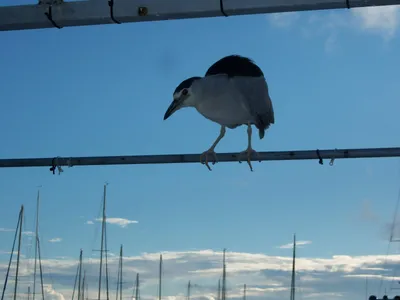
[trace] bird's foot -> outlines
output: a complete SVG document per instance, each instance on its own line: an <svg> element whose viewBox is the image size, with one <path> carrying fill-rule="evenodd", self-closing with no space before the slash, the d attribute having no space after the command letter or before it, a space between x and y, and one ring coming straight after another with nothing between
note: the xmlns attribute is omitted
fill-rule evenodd
<svg viewBox="0 0 400 300"><path fill-rule="evenodd" d="M205 164L209 171L213 171L212 170L209 165L209 161L208 159L209 155L212 155L213 157L212 165L213 163L213 165L218 162L216 153L215 152L213 149L210 149L204 152L200 155L200 160L201 164ZM204 158L204 162L203 160Z"/></svg>
<svg viewBox="0 0 400 300"><path fill-rule="evenodd" d="M247 162L249 166L251 171L253 171L252 164L251 165L251 160L252 154L255 154L259 159L259 153L250 147L249 146L246 150L239 153L238 158L239 163L243 162L240 159L243 154L247 154Z"/></svg>

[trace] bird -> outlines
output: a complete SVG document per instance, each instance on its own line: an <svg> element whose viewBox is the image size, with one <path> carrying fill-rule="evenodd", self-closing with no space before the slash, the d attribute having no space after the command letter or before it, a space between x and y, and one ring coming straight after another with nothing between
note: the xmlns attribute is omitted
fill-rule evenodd
<svg viewBox="0 0 400 300"><path fill-rule="evenodd" d="M253 154L259 155L252 147L252 124L258 129L260 139L264 138L265 132L271 124L275 124L274 110L269 93L268 85L263 72L259 66L250 58L235 54L223 57L210 66L203 77L197 76L188 78L181 82L175 89L173 93L173 100L166 111L163 119L166 120L177 111L186 107L194 107L203 117L220 125L220 134L208 150L203 152L200 156L200 162L206 165L211 172L208 155L213 155L213 165L217 162L217 156L214 150L217 145L224 136L226 132L226 128L233 129L243 125L247 126L248 144L247 149L239 153L237 161L241 162L241 156L247 153L247 162L252 172L251 158Z"/></svg>

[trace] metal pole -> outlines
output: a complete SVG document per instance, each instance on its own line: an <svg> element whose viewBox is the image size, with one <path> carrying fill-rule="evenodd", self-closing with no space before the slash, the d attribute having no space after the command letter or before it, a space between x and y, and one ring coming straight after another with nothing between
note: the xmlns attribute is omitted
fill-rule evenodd
<svg viewBox="0 0 400 300"><path fill-rule="evenodd" d="M148 0L119 0L109 1L105 0L91 1L73 1L65 2L61 0L57 1L62 3L51 5L51 0L41 0L45 4L37 5L20 5L0 7L0 31L48 28L58 28L76 26L139 22L196 18L243 15L298 11L333 9L389 5L400 5L400 0L271 0L193 0L189 1L183 0Z"/></svg>
<svg viewBox="0 0 400 300"><path fill-rule="evenodd" d="M54 167L57 172L57 166L83 166L116 165L153 164L197 163L199 163L200 154L172 154L168 155L157 155L115 156L89 157L65 157L43 158L28 158L6 159L0 159L0 168L27 167ZM270 152L258 152L258 157L253 156L252 161L271 161L294 160L317 160L320 162L324 159L329 159L370 158L393 157L400 157L400 147L396 148L373 148L351 149L305 150L278 151ZM238 153L217 153L218 162L238 162Z"/></svg>

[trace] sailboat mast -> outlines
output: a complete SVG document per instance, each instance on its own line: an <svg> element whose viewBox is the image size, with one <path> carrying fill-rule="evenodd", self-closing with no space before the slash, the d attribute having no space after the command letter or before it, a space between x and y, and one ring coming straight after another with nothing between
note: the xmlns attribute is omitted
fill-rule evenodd
<svg viewBox="0 0 400 300"><path fill-rule="evenodd" d="M122 300L122 287L123 279L122 280L123 273L123 269L122 271L123 265L123 245L121 245L120 252L120 300Z"/></svg>
<svg viewBox="0 0 400 300"><path fill-rule="evenodd" d="M81 280L82 272L82 249L80 249L79 265L78 282L78 300L81 300L81 282L82 278Z"/></svg>
<svg viewBox="0 0 400 300"><path fill-rule="evenodd" d="M159 273L159 300L161 300L162 296L162 255L160 255Z"/></svg>
<svg viewBox="0 0 400 300"><path fill-rule="evenodd" d="M121 300L122 300L122 263L123 249L123 245L120 246L119 262L118 267L117 284L116 300L118 300L118 295L120 299Z"/></svg>
<svg viewBox="0 0 400 300"><path fill-rule="evenodd" d="M136 280L136 285L135 296L135 300L139 300L139 273L137 273Z"/></svg>
<svg viewBox="0 0 400 300"><path fill-rule="evenodd" d="M85 296L85 292L86 276L86 270L84 270L84 274L82 284L82 294L80 299L82 300L86 299L84 298Z"/></svg>
<svg viewBox="0 0 400 300"><path fill-rule="evenodd" d="M43 277L42 266L41 259L40 242L39 238L37 238L38 246L38 252L39 268L41 284L42 300L44 300L44 290Z"/></svg>
<svg viewBox="0 0 400 300"><path fill-rule="evenodd" d="M294 233L293 248L293 255L292 270L291 287L291 291L290 300L295 300L295 268L296 250L296 236Z"/></svg>
<svg viewBox="0 0 400 300"><path fill-rule="evenodd" d="M30 286L28 286L28 300L30 300Z"/></svg>
<svg viewBox="0 0 400 300"><path fill-rule="evenodd" d="M109 300L109 280L108 263L108 253L107 238L107 234L106 219L104 219L105 226L104 229L104 239L105 263L106 281L106 299Z"/></svg>
<svg viewBox="0 0 400 300"><path fill-rule="evenodd" d="M17 238L19 230L18 230L20 225L22 228L23 216L23 206L21 206L21 209L19 215L14 237L13 244L7 269L2 291L1 300L4 300L4 297L8 281L10 271L12 262L13 255L14 253L15 245ZM17 285L17 280L16 278L16 284L14 285ZM18 263L17 266L19 265Z"/></svg>
<svg viewBox="0 0 400 300"><path fill-rule="evenodd" d="M187 290L187 300L190 300L191 284L190 280L189 279Z"/></svg>
<svg viewBox="0 0 400 300"><path fill-rule="evenodd" d="M103 206L102 225L101 243L100 258L99 276L98 293L98 300L101 300L101 284L102 268L103 254L104 248L103 250L104 244L104 236L106 216L105 212L106 210L106 184L104 185L103 196Z"/></svg>
<svg viewBox="0 0 400 300"><path fill-rule="evenodd" d="M243 300L246 300L246 284L244 284L243 295Z"/></svg>
<svg viewBox="0 0 400 300"><path fill-rule="evenodd" d="M14 294L14 300L18 299L17 298L17 292L18 278L19 268L20 256L21 242L22 232L23 214L24 208L25 207L21 206L20 221L19 231L18 242L17 258L16 273L15 279Z"/></svg>
<svg viewBox="0 0 400 300"><path fill-rule="evenodd" d="M38 221L39 215L39 208L40 194L40 190L38 190L37 197L36 217L35 240L35 252L34 265L33 284L33 300L35 300L36 288L36 276L37 264L38 238L38 233L39 219Z"/></svg>
<svg viewBox="0 0 400 300"><path fill-rule="evenodd" d="M226 249L224 249L223 252L223 270L222 287L222 300L226 300L226 260L225 262L226 256Z"/></svg>
<svg viewBox="0 0 400 300"><path fill-rule="evenodd" d="M221 300L221 279L219 279L218 282L218 287L217 296L217 300Z"/></svg>

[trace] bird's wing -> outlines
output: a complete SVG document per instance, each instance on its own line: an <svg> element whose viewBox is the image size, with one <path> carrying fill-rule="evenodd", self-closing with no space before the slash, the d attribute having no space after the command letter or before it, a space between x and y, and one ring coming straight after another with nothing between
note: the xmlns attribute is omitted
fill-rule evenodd
<svg viewBox="0 0 400 300"><path fill-rule="evenodd" d="M220 74L226 74L230 78L237 76L246 76L255 77L264 76L262 70L249 58L238 55L231 55L223 58L219 60L209 67L209 68L205 74L205 77Z"/></svg>
<svg viewBox="0 0 400 300"><path fill-rule="evenodd" d="M256 126L260 131L260 138L262 138L266 129L275 122L274 116L274 112L272 103L271 99L269 95L268 86L265 78L261 77L235 77L230 79L239 92L240 92L246 101L251 113L255 117L256 121Z"/></svg>

